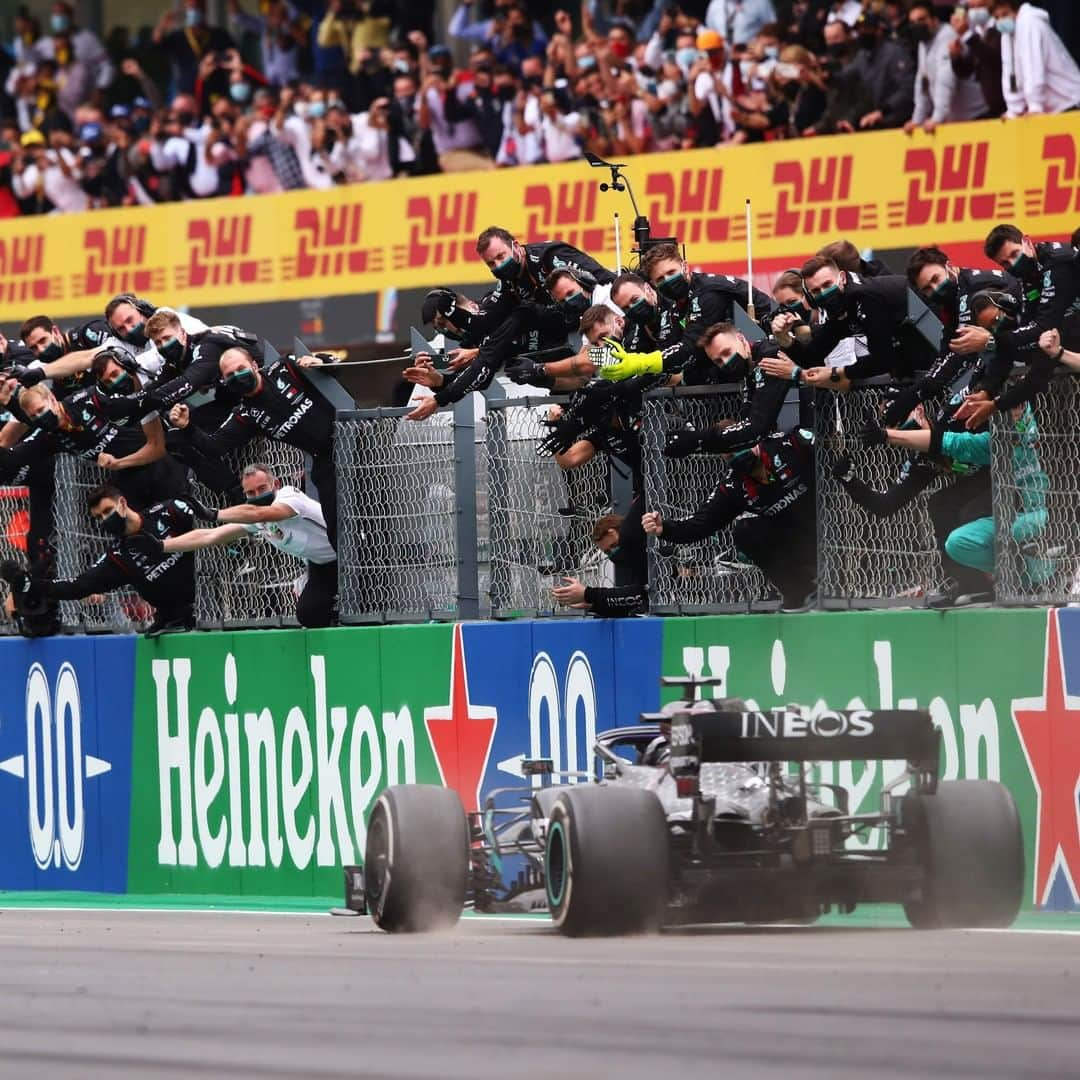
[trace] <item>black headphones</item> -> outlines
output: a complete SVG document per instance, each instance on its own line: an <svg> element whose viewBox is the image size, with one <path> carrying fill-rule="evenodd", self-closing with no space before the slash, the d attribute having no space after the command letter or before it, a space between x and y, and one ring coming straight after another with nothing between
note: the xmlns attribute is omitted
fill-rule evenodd
<svg viewBox="0 0 1080 1080"><path fill-rule="evenodd" d="M132 375L141 374L141 370L136 360L128 351L118 347L106 347L96 354L95 359L99 356L106 356L115 362L127 372Z"/></svg>
<svg viewBox="0 0 1080 1080"><path fill-rule="evenodd" d="M977 314L989 306L995 306L1013 319L1019 319L1022 311L1021 303L1012 293L1002 290L985 289L977 292L971 297L970 308L973 314Z"/></svg>
<svg viewBox="0 0 1080 1080"><path fill-rule="evenodd" d="M157 310L156 306L132 293L122 293L116 295L113 299L112 303L121 302L131 303L144 318L148 318L154 314Z"/></svg>

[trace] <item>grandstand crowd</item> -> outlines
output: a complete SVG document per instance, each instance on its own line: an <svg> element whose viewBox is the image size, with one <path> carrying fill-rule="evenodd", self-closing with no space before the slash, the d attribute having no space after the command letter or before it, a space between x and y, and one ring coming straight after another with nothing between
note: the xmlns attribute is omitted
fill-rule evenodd
<svg viewBox="0 0 1080 1080"><path fill-rule="evenodd" d="M0 51L0 216L309 188L411 175L571 160L590 152L602 157L887 128L926 129L954 121L1062 112L1080 107L1080 69L1045 9L1025 0L964 0L954 6L916 0L585 0L579 8L515 0L464 0L443 25L431 3L378 0L228 0L216 26L204 0L187 0L156 13L153 25L110 28L104 38L82 22L77 4L57 0L42 21L18 8L11 38ZM1044 0L1044 6L1067 14L1070 0Z"/></svg>

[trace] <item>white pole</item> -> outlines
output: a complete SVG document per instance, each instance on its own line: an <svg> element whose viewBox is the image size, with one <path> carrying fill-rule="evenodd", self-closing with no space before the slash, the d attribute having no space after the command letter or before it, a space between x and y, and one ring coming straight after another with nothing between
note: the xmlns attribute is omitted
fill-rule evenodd
<svg viewBox="0 0 1080 1080"><path fill-rule="evenodd" d="M618 276L622 271L621 246L621 234L619 213L615 211L614 218L615 242L616 268L615 271Z"/></svg>
<svg viewBox="0 0 1080 1080"><path fill-rule="evenodd" d="M753 273L752 250L753 235L751 199L746 198L746 233L747 255L747 313L752 321L756 319L755 306L753 300Z"/></svg>

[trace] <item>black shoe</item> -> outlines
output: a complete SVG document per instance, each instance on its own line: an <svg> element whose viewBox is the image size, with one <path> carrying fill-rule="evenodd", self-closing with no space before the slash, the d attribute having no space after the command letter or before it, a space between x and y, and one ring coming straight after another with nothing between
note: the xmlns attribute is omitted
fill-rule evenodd
<svg viewBox="0 0 1080 1080"><path fill-rule="evenodd" d="M976 592L957 595L955 602L955 606L968 606L993 603L995 595L992 589L987 591Z"/></svg>
<svg viewBox="0 0 1080 1080"><path fill-rule="evenodd" d="M173 620L163 621L155 620L145 632L145 637L149 639L156 638L166 634L187 632L194 629L194 623L181 620Z"/></svg>
<svg viewBox="0 0 1080 1080"><path fill-rule="evenodd" d="M926 607L933 610L941 610L954 607L960 594L960 588L954 583L949 583L927 594L926 601Z"/></svg>

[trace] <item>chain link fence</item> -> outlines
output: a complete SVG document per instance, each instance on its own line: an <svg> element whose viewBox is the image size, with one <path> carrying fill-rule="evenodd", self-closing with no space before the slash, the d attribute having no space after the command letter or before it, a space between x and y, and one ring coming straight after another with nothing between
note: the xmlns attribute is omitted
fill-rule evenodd
<svg viewBox="0 0 1080 1080"><path fill-rule="evenodd" d="M29 491L27 487L3 486L0 490L0 560L13 560L20 563L26 560L28 549L29 523ZM10 610L5 606L4 616L0 621L0 635L13 634L17 632ZM7 601L9 590L5 583L0 583L0 592Z"/></svg>
<svg viewBox="0 0 1080 1080"><path fill-rule="evenodd" d="M942 585L944 575L929 510L929 499L952 480L945 472L919 495L886 518L871 512L856 502L833 475L833 468L841 454L851 457L856 477L876 492L885 492L899 482L909 453L890 446L864 447L858 435L867 423L880 422L883 391L889 380L882 378L856 383L850 393L817 392L815 404L815 439L818 519L818 605L827 608L862 608L896 606L925 606L927 595Z"/></svg>
<svg viewBox="0 0 1080 1080"><path fill-rule="evenodd" d="M490 610L493 618L581 613L555 605L551 589L569 575L589 585L611 584L610 563L592 543L592 529L597 519L613 510L612 481L608 456L600 451L584 464L569 470L561 467L552 455L538 452L538 443L550 432L544 423L552 408L560 405L567 399L541 396L489 402L485 419L490 541Z"/></svg>
<svg viewBox="0 0 1080 1080"><path fill-rule="evenodd" d="M459 490L456 473L455 412L443 411L420 423L403 419L409 408L386 408L340 413L334 442L339 500L339 617L345 623L454 619L458 611L458 517L463 514L474 514L475 487Z"/></svg>
<svg viewBox="0 0 1080 1080"><path fill-rule="evenodd" d="M254 536L248 540L224 547L215 546L196 553L196 622L203 629L296 626L296 599L306 573L306 564L302 559L281 551L263 539ZM245 467L254 464L266 465L282 485L305 489L305 458L302 452L284 443L266 439L257 439L225 458L226 462L238 482ZM193 479L191 492L205 504L221 508L228 504L225 498Z"/></svg>
<svg viewBox="0 0 1080 1080"><path fill-rule="evenodd" d="M1080 389L1080 379L1072 375L1060 375L1028 407L994 417L991 442L995 537L995 589L997 602L1009 605L1059 605L1080 603Z"/></svg>
<svg viewBox="0 0 1080 1080"><path fill-rule="evenodd" d="M653 390L645 396L641 432L646 509L659 510L666 520L690 517L726 473L726 461L719 455L697 454L681 459L664 457L663 451L668 431L688 425L701 432L720 420L737 418L742 404L741 386L722 385L709 387L683 387ZM730 527L699 543L674 546L654 537L649 540L650 611L659 614L672 614L768 610L779 606L779 596L757 566L739 560Z"/></svg>

